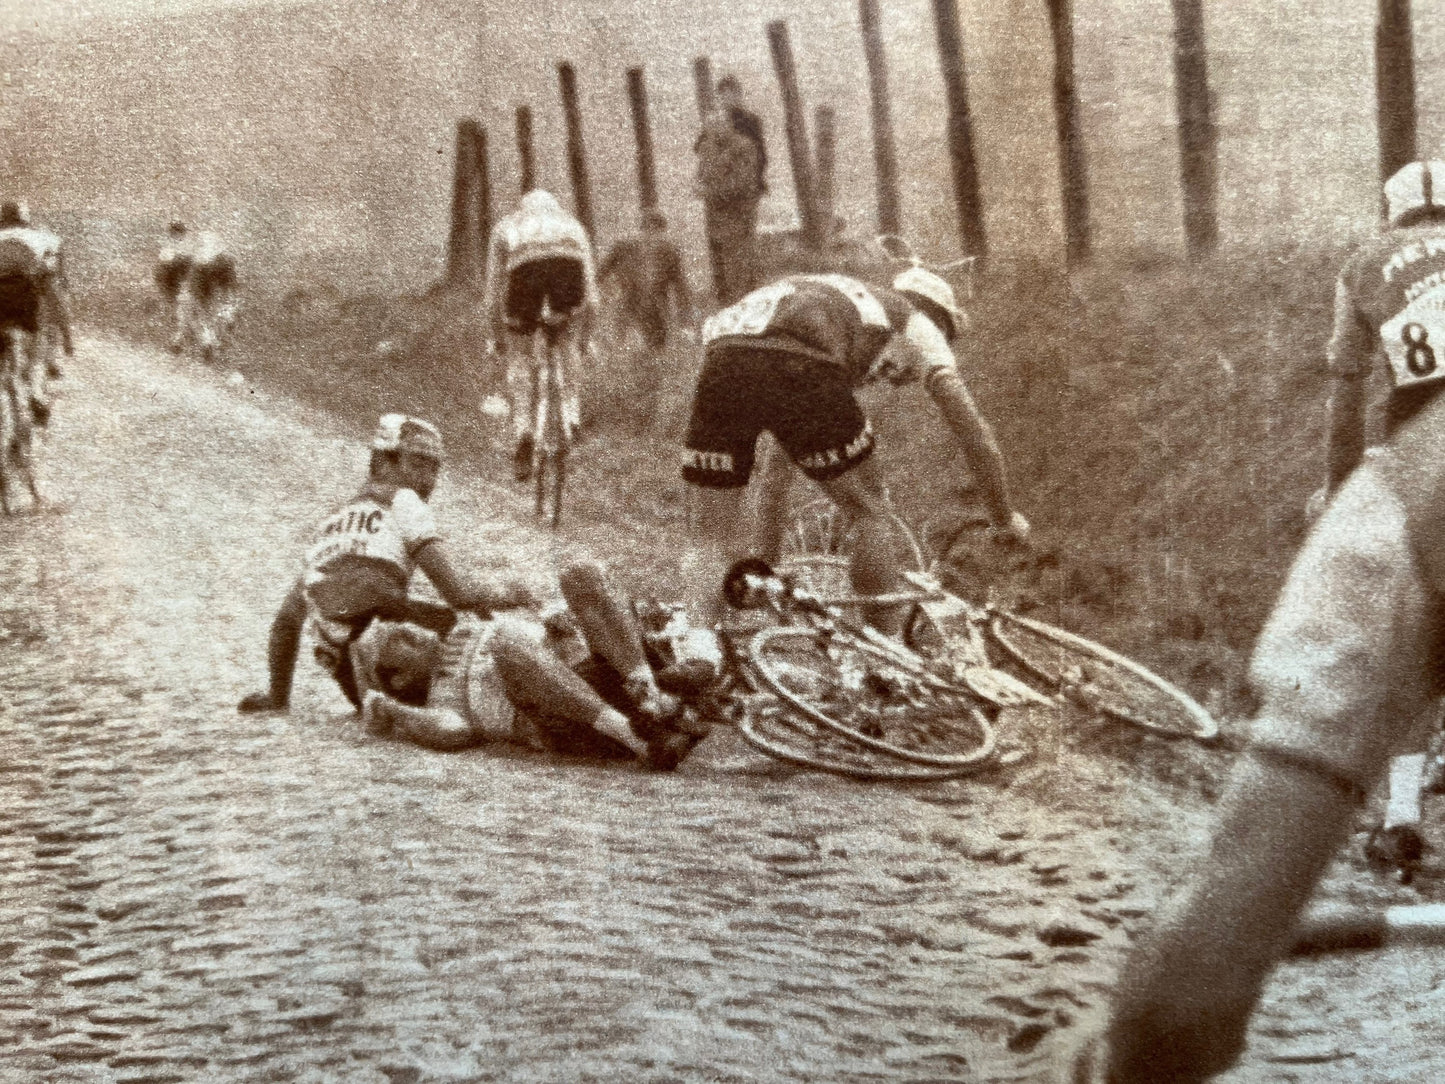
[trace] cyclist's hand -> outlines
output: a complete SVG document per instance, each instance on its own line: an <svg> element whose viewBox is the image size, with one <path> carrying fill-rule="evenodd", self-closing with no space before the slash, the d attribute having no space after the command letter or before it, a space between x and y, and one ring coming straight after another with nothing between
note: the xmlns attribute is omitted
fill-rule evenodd
<svg viewBox="0 0 1445 1084"><path fill-rule="evenodd" d="M287 710L288 705L284 702L279 702L268 692L256 692L245 695L239 703L237 709L240 714L253 714L271 712L281 712Z"/></svg>
<svg viewBox="0 0 1445 1084"><path fill-rule="evenodd" d="M1313 492L1306 502L1304 513L1307 525L1313 525L1323 512L1328 504L1330 499L1328 482Z"/></svg>

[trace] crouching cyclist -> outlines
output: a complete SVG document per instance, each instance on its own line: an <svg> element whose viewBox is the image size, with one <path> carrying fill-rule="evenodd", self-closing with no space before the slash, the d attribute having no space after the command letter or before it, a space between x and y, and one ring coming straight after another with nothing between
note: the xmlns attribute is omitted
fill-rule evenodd
<svg viewBox="0 0 1445 1084"><path fill-rule="evenodd" d="M718 673L717 659L694 651L690 668L660 636L644 638L642 625L607 584L600 566L583 562L565 569L558 579L567 605L542 617L515 611L485 621L463 618L444 638L415 624L376 622L353 648L358 681L363 690L363 720L372 734L407 739L430 749L453 750L494 742L509 742L559 754L606 759L632 758L657 771L674 769L707 732L683 700L659 685L697 697Z"/></svg>
<svg viewBox="0 0 1445 1084"><path fill-rule="evenodd" d="M594 353L590 332L600 305L593 248L583 225L562 208L552 193L539 189L524 194L517 210L497 223L491 234L482 312L490 337L486 348L490 357L503 350L507 365L506 377L516 441L514 469L518 482L531 477L533 455L531 425L542 374L531 360L531 346L538 331L544 329L544 313L567 318L562 348L568 358L577 358L581 352ZM574 432L581 423L578 373L574 365L562 406L564 420Z"/></svg>
<svg viewBox="0 0 1445 1084"><path fill-rule="evenodd" d="M440 432L428 422L400 414L383 414L372 442L368 479L356 497L321 522L304 558L302 571L273 620L268 642L269 690L247 695L238 706L243 713L286 709L303 628L309 624L317 642L316 655L354 705L361 707L350 647L374 620L411 621L444 633L456 622L455 611L489 612L530 603L533 597L521 584L477 582L463 575L453 565L428 503L442 465L443 449ZM430 604L408 597L408 584L417 569L425 574L447 605Z"/></svg>

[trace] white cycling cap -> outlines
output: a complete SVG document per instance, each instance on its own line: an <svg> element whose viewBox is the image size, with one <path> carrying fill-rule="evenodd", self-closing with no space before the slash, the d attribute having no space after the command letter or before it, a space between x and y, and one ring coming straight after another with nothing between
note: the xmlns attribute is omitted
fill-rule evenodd
<svg viewBox="0 0 1445 1084"><path fill-rule="evenodd" d="M434 425L424 420L398 413L390 413L381 416L370 447L376 451L390 452L394 451L415 453L433 458L439 461L443 460L443 444L440 432Z"/></svg>
<svg viewBox="0 0 1445 1084"><path fill-rule="evenodd" d="M1403 219L1434 214L1445 216L1445 160L1413 161L1402 167L1385 182L1384 189L1387 223L1392 226L1399 225Z"/></svg>

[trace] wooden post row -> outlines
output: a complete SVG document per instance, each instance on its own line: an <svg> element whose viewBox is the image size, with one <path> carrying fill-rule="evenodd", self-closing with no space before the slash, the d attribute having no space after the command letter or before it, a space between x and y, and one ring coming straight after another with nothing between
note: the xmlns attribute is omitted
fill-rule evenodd
<svg viewBox="0 0 1445 1084"><path fill-rule="evenodd" d="M784 106L786 134L796 197L802 226L803 243L810 249L820 248L822 233L814 193L812 154L786 23L780 20L767 24L767 35Z"/></svg>
<svg viewBox="0 0 1445 1084"><path fill-rule="evenodd" d="M984 225L962 53L961 33L954 0L933 0L936 32L947 105L947 129L959 225L965 253L983 260L987 254L987 240Z"/></svg>
<svg viewBox="0 0 1445 1084"><path fill-rule="evenodd" d="M1218 240L1216 204L1217 161L1216 136L1212 114L1201 0L1172 0L1175 20L1175 75L1185 239L1188 256L1194 257L1214 249Z"/></svg>
<svg viewBox="0 0 1445 1084"><path fill-rule="evenodd" d="M479 283L486 276L491 231L493 223L489 154L487 130L478 125L474 130L473 149L475 192L474 204L476 209L477 239L475 274Z"/></svg>
<svg viewBox="0 0 1445 1084"><path fill-rule="evenodd" d="M536 188L535 156L531 107L519 104L516 108L516 138L519 158L520 190L524 194Z"/></svg>
<svg viewBox="0 0 1445 1084"><path fill-rule="evenodd" d="M1075 74L1072 0L1047 0L1055 58L1053 84L1061 179L1062 208L1066 266L1075 267L1087 261L1091 251L1091 229L1086 169Z"/></svg>
<svg viewBox="0 0 1445 1084"><path fill-rule="evenodd" d="M876 182L877 225L880 232L886 234L901 234L901 208L898 189L896 144L888 94L887 72L877 0L859 0L859 13L868 73Z"/></svg>
<svg viewBox="0 0 1445 1084"><path fill-rule="evenodd" d="M1386 180L1405 164L1417 157L1417 127L1411 8L1409 0L1379 0L1376 30L1376 60L1379 161L1381 180Z"/></svg>
<svg viewBox="0 0 1445 1084"><path fill-rule="evenodd" d="M627 70L627 87L636 148L636 161L640 210L645 212L658 206L655 167L654 150L643 69L639 66Z"/></svg>
<svg viewBox="0 0 1445 1084"><path fill-rule="evenodd" d="M570 62L563 61L557 64L566 128L566 153L577 218L595 242L596 235L590 184L586 162L575 70Z"/></svg>

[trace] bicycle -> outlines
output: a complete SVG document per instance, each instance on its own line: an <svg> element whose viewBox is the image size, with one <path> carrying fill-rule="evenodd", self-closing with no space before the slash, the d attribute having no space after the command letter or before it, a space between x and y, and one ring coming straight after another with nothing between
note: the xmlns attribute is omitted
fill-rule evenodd
<svg viewBox="0 0 1445 1084"><path fill-rule="evenodd" d="M560 527L567 473L567 460L573 440L572 425L576 420L567 418L568 397L571 393L565 372L564 351L558 346L566 341L566 333L577 310L554 312L545 300L540 315L540 335L534 336L531 362L532 424L529 432L531 449L531 468L535 499L535 514L540 517L546 516L550 505L551 526L555 530Z"/></svg>
<svg viewBox="0 0 1445 1084"><path fill-rule="evenodd" d="M28 390L23 385L20 372L22 365L22 333L13 328L0 330L0 510L7 516L12 513L9 491L13 476L25 483L35 508L42 504L33 467L33 436L35 424L32 415Z"/></svg>
<svg viewBox="0 0 1445 1084"><path fill-rule="evenodd" d="M827 606L854 608L907 605L911 608L904 624L903 642L919 654L952 667L953 678L999 708L1010 708L1029 702L1020 687L1159 734L1209 743L1218 737L1218 723L1207 710L1183 690L1133 660L1097 642L1054 625L1016 613L989 595L980 605L944 588L941 578L946 572L924 558L924 551L906 522L894 514L889 519L914 568L903 572L909 588L883 596L854 595L835 587L848 561L845 529L828 537L845 539L845 544L818 550L800 544L784 555L782 568L810 587ZM818 537L819 501L800 509L791 538L800 543ZM980 524L968 519L950 540L949 550L965 531ZM818 590L826 582L832 589Z"/></svg>

